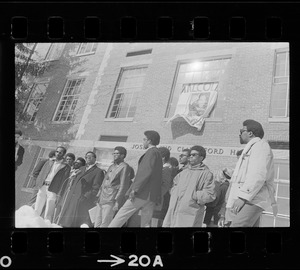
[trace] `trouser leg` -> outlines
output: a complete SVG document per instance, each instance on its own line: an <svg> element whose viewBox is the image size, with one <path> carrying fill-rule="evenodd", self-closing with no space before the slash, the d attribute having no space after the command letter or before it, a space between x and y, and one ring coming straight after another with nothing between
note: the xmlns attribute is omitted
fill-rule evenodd
<svg viewBox="0 0 300 270"><path fill-rule="evenodd" d="M263 209L255 205L245 204L238 214L233 218L232 223L230 227L253 227L255 224L257 227L257 222L260 217L262 213Z"/></svg>
<svg viewBox="0 0 300 270"><path fill-rule="evenodd" d="M114 204L112 203L108 203L110 204L104 204L102 207L102 222L100 226L101 227L108 227L112 220L113 220L114 214L113 208Z"/></svg>
<svg viewBox="0 0 300 270"><path fill-rule="evenodd" d="M52 220L55 208L56 198L56 194L52 192L47 191L47 197L45 213L45 219L49 219L52 224Z"/></svg>
<svg viewBox="0 0 300 270"><path fill-rule="evenodd" d="M38 189L34 189L30 199L28 203L29 206L31 206L35 203L37 198L37 194L39 190Z"/></svg>
<svg viewBox="0 0 300 270"><path fill-rule="evenodd" d="M102 205L97 204L98 207L97 208L95 219L94 226L96 228L100 227L100 226L102 222Z"/></svg>
<svg viewBox="0 0 300 270"><path fill-rule="evenodd" d="M111 222L108 227L122 227L127 220L137 211L147 203L148 201L137 198L136 197L133 201L133 202L128 199L118 212Z"/></svg>
<svg viewBox="0 0 300 270"><path fill-rule="evenodd" d="M153 214L155 203L150 201L150 202L143 206L141 210L141 227L151 227L151 221Z"/></svg>
<svg viewBox="0 0 300 270"><path fill-rule="evenodd" d="M41 215L46 199L47 195L46 191L47 192L48 187L44 186L42 186L39 190L37 194L37 196L35 206L34 208L38 215Z"/></svg>

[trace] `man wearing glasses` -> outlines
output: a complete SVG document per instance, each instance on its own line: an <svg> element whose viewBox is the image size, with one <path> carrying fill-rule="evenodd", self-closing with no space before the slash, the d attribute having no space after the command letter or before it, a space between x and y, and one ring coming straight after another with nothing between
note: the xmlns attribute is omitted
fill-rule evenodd
<svg viewBox="0 0 300 270"><path fill-rule="evenodd" d="M186 169L189 162L190 150L191 149L183 149L181 154L179 156L179 163L183 166L178 170L178 174L179 173L185 169Z"/></svg>
<svg viewBox="0 0 300 270"><path fill-rule="evenodd" d="M46 203L46 206L44 218L52 223L52 220L54 212L57 195L60 190L65 179L69 177L71 167L64 162L64 156L66 153L66 148L60 146L56 148L55 156L55 160L47 160L36 179L36 185L39 190L37 194L36 202L34 208L38 215L41 215L44 206Z"/></svg>
<svg viewBox="0 0 300 270"><path fill-rule="evenodd" d="M125 148L121 146L114 147L113 155L114 163L109 167L105 176L102 184L97 195L99 198L97 203L99 207L96 214L95 222L94 227L108 227L114 216L115 212L119 210L123 205L125 201L125 194L129 187L131 182L130 179L131 169L128 164L124 162L127 152Z"/></svg>
<svg viewBox="0 0 300 270"><path fill-rule="evenodd" d="M270 198L274 198L275 191L274 184L274 169L273 154L268 142L263 139L264 133L262 126L259 122L250 119L243 122L243 127L240 131L240 143L246 145L237 163L231 179L231 184L227 191L226 196L227 200L225 216L221 214L221 218L219 221L219 226L222 227L227 223L231 223L230 227L258 227L262 212L269 207L271 202Z"/></svg>
<svg viewBox="0 0 300 270"><path fill-rule="evenodd" d="M215 191L215 186L212 173L209 169L203 162L206 156L206 150L201 146L196 145L191 148L188 167L180 173L174 178L174 187L172 188L170 202L168 210L163 222L163 227L202 227L202 222L205 209L205 204L211 202L216 198Z"/></svg>

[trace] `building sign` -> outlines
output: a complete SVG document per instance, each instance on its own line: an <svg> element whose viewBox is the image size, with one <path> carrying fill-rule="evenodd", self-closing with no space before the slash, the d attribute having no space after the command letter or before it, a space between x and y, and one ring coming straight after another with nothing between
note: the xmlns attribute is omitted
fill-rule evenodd
<svg viewBox="0 0 300 270"><path fill-rule="evenodd" d="M217 99L217 91L218 83L214 82L212 83L198 83L184 84L180 95L178 101L176 109L173 117L172 117L167 121L169 122L179 117L181 117L185 119L190 126L196 127L199 132L201 130L205 120L209 115L213 108Z"/></svg>
<svg viewBox="0 0 300 270"><path fill-rule="evenodd" d="M78 147L102 149L113 149L117 146L121 146L125 147L129 151L136 151L145 152L145 150L142 143L138 142L121 142L99 141L79 140L75 140L69 145L72 147ZM212 146L203 146L206 150L207 157L208 156L233 157L236 157L236 152L241 149L243 149L244 145L239 147L234 147ZM171 153L175 154L179 154L186 148L191 148L193 145L166 144L161 144L157 147L167 147ZM289 159L289 150L272 150L275 159Z"/></svg>

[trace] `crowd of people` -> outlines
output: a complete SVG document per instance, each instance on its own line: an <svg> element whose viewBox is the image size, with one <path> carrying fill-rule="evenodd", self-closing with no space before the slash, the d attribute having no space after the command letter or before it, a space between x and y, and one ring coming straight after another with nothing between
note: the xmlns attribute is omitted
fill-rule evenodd
<svg viewBox="0 0 300 270"><path fill-rule="evenodd" d="M268 143L263 138L264 132L260 123L253 120L245 120L239 135L241 145L245 143L245 148L237 152L238 161L235 168L224 168L214 173L203 162L206 157L206 151L204 147L196 145L182 151L178 160L170 155L169 148L156 146L160 144L160 136L158 132L150 130L144 132L143 145L146 152L139 158L136 172L125 160L128 151L123 146L115 146L113 153L113 162L106 171L97 166L95 153L91 151L87 152L85 157L77 157L72 153L67 153L66 147L60 146L49 154L49 158L41 160L36 166L32 173L35 183L34 192L28 203L39 216L62 227L131 227L130 219L139 215L139 222L134 226L143 227L152 227L153 218L158 219L156 227L252 227L259 226L260 219L262 212L272 205L274 216L278 211L275 197L273 153ZM15 135L23 135L17 130ZM16 153L16 170L18 159Z"/></svg>

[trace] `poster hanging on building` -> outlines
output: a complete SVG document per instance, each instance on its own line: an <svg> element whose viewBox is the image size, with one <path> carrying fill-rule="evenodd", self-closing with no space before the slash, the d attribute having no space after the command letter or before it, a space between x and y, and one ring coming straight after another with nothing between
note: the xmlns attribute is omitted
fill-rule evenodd
<svg viewBox="0 0 300 270"><path fill-rule="evenodd" d="M217 83L213 83L213 85L210 83L200 84L191 84L183 85L183 88L178 100L178 101L174 115L167 121L169 122L179 117L181 117L185 119L190 126L197 128L198 132L201 130L205 120L209 115L213 108L217 99L217 93L216 89L218 85Z"/></svg>

